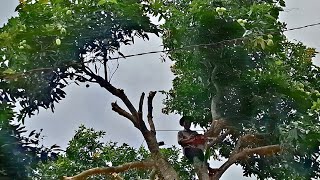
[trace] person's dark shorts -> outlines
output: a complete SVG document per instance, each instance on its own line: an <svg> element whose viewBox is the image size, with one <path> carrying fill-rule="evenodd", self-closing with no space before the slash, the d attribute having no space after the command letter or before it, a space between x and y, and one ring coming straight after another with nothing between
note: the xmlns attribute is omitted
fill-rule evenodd
<svg viewBox="0 0 320 180"><path fill-rule="evenodd" d="M192 162L193 162L194 158L195 157L196 157L201 161L203 162L204 160L204 154L202 150L197 148L185 148L184 150L186 158Z"/></svg>

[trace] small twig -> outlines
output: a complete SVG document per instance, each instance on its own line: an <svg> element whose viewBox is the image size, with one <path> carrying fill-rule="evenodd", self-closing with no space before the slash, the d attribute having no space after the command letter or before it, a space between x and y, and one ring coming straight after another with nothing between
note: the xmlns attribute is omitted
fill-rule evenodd
<svg viewBox="0 0 320 180"><path fill-rule="evenodd" d="M107 68L108 70L107 63L107 58L104 58L103 61L104 71L105 77L104 77L107 82L108 79L108 73Z"/></svg>
<svg viewBox="0 0 320 180"><path fill-rule="evenodd" d="M110 76L110 79L108 80L110 83L114 75L118 69L119 67L119 62L117 58L117 65L115 70L114 70Z"/></svg>

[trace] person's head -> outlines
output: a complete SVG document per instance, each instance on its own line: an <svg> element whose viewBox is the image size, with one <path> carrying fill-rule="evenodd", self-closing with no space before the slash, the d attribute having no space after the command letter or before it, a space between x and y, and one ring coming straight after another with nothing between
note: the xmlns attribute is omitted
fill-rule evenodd
<svg viewBox="0 0 320 180"><path fill-rule="evenodd" d="M179 120L180 125L184 127L184 129L189 130L191 126L192 117L188 116L183 116L180 120L180 122Z"/></svg>

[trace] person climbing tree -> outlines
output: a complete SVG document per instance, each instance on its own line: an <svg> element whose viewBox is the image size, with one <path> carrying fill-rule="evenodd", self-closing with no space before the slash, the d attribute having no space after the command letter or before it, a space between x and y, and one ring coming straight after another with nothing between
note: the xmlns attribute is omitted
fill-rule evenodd
<svg viewBox="0 0 320 180"><path fill-rule="evenodd" d="M203 135L202 134L198 134L196 131L190 130L191 124L193 118L189 116L184 116L179 121L180 125L184 127L184 130L179 131L178 134L178 144L180 144L181 145L183 149L183 153L186 158L194 164L195 168L200 168L207 167L209 172L209 175L213 175L216 171L216 169L210 168L208 163L206 162L205 161L204 153L205 143L207 142L207 138Z"/></svg>

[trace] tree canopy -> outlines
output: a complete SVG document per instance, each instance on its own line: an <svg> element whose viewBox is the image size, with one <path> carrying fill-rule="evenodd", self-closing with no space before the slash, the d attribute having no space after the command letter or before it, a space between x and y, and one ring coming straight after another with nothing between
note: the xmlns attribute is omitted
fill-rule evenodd
<svg viewBox="0 0 320 180"><path fill-rule="evenodd" d="M196 117L195 122L205 127L211 126L211 119L224 119L233 129L236 133L232 133L231 138L224 140L214 149L219 151L220 155L229 158L232 151L236 146L239 136L246 134L254 134L258 140L248 147L252 147L270 144L279 144L283 147L287 147L281 155L263 159L256 155L240 163L244 168L245 175L255 174L262 179L270 177L277 179L287 178L298 179L318 178L318 170L319 144L317 139L319 126L319 119L317 107L319 95L319 84L317 80L319 76L319 68L311 63L316 51L300 43L296 44L289 42L283 33L286 29L284 24L278 21L280 11L282 11L283 2L263 1L197 1L179 1L168 7L168 11L159 12L166 21L165 25L164 42L165 48L179 50L170 52L170 57L175 63L172 69L176 76L173 82L173 88L167 95L165 112L175 112Z"/></svg>
<svg viewBox="0 0 320 180"><path fill-rule="evenodd" d="M148 33L160 35L163 40L164 50L174 63L171 69L175 76L172 89L166 95L164 113L176 113L195 117L193 122L207 129L205 136L212 138L207 147L207 153L214 158L224 157L228 160L221 166L211 179L219 179L232 164L240 164L244 169L244 176L256 175L260 179L272 178L277 179L302 179L319 178L319 129L320 93L317 79L320 75L318 67L311 63L316 51L301 44L288 41L284 34L286 27L284 23L279 22L279 14L285 5L284 0L243 0L239 1L225 0L181 0L175 1L161 0L95 0L21 0L17 9L19 15L11 19L0 31L0 99L1 105L18 102L22 108L17 117L23 122L26 115L32 116L41 107L54 110L55 103L67 96L63 89L72 82L79 83L96 83L122 101L128 110L123 109L116 102L112 104L112 109L120 115L128 119L141 133L146 140L151 160L138 165L154 167L160 177L166 179L178 179L179 175L173 165L159 148L152 116L152 100L156 92L150 92L147 100L148 110L145 122L142 110L145 94L142 93L138 107L134 106L123 90L111 85L108 64L114 59L113 55L126 56L120 50L120 46L133 44L135 38L148 39ZM69 151L62 160L71 161L82 153L70 143ZM165 20L162 26L153 25L150 20L151 15ZM93 133L85 137L94 140L102 135ZM87 157L78 163L85 163L93 157ZM81 170L93 167L91 165L81 167ZM74 170L66 171L61 170L67 174ZM130 161L143 159L129 159Z"/></svg>

